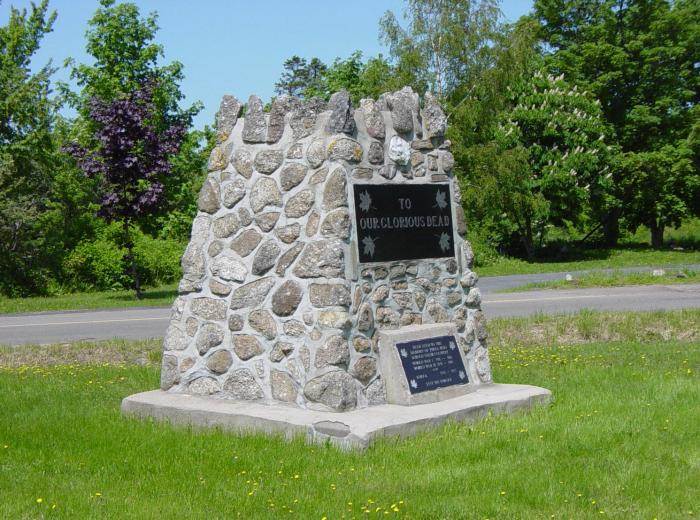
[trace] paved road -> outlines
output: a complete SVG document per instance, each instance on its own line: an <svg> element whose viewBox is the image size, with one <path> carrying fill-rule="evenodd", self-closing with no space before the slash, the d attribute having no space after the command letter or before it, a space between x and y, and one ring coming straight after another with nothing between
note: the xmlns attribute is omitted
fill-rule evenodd
<svg viewBox="0 0 700 520"><path fill-rule="evenodd" d="M95 311L77 311L34 313L11 315L0 315L0 345L37 344L57 343L84 340L97 340L117 338L132 339L143 339L163 336L169 320L170 308L146 308L118 309Z"/></svg>
<svg viewBox="0 0 700 520"><path fill-rule="evenodd" d="M622 310L640 311L663 310L700 307L700 284L685 284L681 285L660 285L560 290L544 290L499 294L484 294L482 306L487 317L516 316L524 316L538 313L555 314L577 312L584 309L615 311Z"/></svg>
<svg viewBox="0 0 700 520"><path fill-rule="evenodd" d="M523 316L540 312L551 314L579 311L586 308L601 310L649 310L700 307L700 284L664 285L566 290L548 290L501 294L484 291L483 306L487 316ZM29 343L40 344L74 341L118 338L135 339L162 337L167 326L170 312L168 308L142 308L138 309L65 312L37 313L18 315L0 315L0 344L20 345ZM480 284L489 286L485 277Z"/></svg>

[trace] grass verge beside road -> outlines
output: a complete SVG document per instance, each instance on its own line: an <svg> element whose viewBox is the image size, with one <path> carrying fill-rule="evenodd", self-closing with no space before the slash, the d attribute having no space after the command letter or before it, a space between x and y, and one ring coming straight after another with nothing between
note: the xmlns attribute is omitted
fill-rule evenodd
<svg viewBox="0 0 700 520"><path fill-rule="evenodd" d="M149 306L170 306L177 295L177 284L144 289L142 300L136 299L133 291L112 291L81 293L74 293L57 296L43 297L12 298L0 297L0 314L11 313L39 312L52 311L121 308Z"/></svg>
<svg viewBox="0 0 700 520"><path fill-rule="evenodd" d="M498 292L506 293L545 289L574 289L600 287L612 287L638 285L658 285L696 283L700 282L700 272L683 269L667 269L663 275L655 276L650 272L627 273L618 271L609 272L589 273L576 276L570 281L563 279L529 283L520 286L504 289Z"/></svg>
<svg viewBox="0 0 700 520"><path fill-rule="evenodd" d="M177 295L177 286L174 284L146 289L141 300L135 298L133 291L111 291L87 293L77 293L48 297L8 298L0 296L0 314L74 310L91 310L156 306L170 306ZM564 280L529 284L502 291L509 292L547 288L574 288L665 283L692 283L700 281L700 273L682 268L668 268L666 277L652 277L650 273L590 273L579 277L570 283ZM580 262L527 264L519 260L503 259L502 263L486 267L477 267L476 271L481 276L489 276L497 274L516 274L524 272L535 273L612 267L610 263L599 261L584 261ZM687 264L700 264L700 253L693 253L685 258ZM680 261L678 257L669 257L669 261L651 265L666 265L672 263L671 258ZM686 278L676 278L678 272L686 272Z"/></svg>
<svg viewBox="0 0 700 520"><path fill-rule="evenodd" d="M476 424L450 424L406 441L386 440L363 453L344 453L327 446L306 446L301 439L290 443L258 436L241 437L217 431L195 431L120 417L118 404L125 395L157 387L159 341L120 343L112 360L106 343L0 350L0 496L0 518L42 517L54 518L113 517L196 516L255 518L334 518L360 516L515 518L691 517L700 511L696 490L700 472L697 466L700 404L700 310L661 313L585 313L573 316L493 320L491 356L495 381L541 385L554 391L555 404L523 415L491 417Z"/></svg>
<svg viewBox="0 0 700 520"><path fill-rule="evenodd" d="M523 274L536 274L548 272L577 271L647 266L651 268L666 267L682 267L700 263L700 219L693 219L684 222L678 229L666 228L664 235L665 249L655 250L650 247L650 234L646 228L640 227L635 234L624 237L617 248L611 249L577 245L575 241L568 243L568 250L555 253L550 250L532 262L515 258L499 257L488 265L479 266L475 269L480 276L493 276Z"/></svg>
<svg viewBox="0 0 700 520"><path fill-rule="evenodd" d="M586 250L577 255L579 259L570 261L540 260L532 262L508 257L503 257L489 265L473 268L481 277L523 274L536 274L550 272L560 272L647 266L651 268L662 267L682 267L700 263L700 250L655 250L640 247L639 248L599 249Z"/></svg>

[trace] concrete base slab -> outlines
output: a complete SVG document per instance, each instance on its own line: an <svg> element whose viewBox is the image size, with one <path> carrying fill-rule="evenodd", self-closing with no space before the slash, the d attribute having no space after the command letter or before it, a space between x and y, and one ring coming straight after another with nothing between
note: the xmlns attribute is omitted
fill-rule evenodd
<svg viewBox="0 0 700 520"><path fill-rule="evenodd" d="M551 392L547 389L527 385L492 384L482 386L473 392L439 402L411 406L381 405L340 413L309 410L283 405L236 401L164 392L159 390L135 394L124 399L121 406L122 414L200 427L216 427L243 433L261 432L283 436L288 439L302 434L310 442L330 442L344 449L364 449L381 436L407 437L450 420L467 422L479 419L491 412L495 414L528 409L535 405L546 404L551 400Z"/></svg>

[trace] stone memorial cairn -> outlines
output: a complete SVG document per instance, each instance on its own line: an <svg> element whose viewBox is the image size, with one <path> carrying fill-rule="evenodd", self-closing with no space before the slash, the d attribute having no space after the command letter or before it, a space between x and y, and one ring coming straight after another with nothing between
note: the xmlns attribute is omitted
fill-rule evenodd
<svg viewBox="0 0 700 520"><path fill-rule="evenodd" d="M409 376L401 373L398 353L382 356L386 334L404 334L405 338L446 337L460 367L461 393L512 385L492 385L481 297L472 268L473 254L463 236L466 231L458 184L452 174L454 159L445 136L447 118L434 97L428 93L422 101L409 87L399 91L360 101L360 108L353 108L347 91L337 92L327 103L318 99L302 100L283 95L275 99L268 114L258 96L249 97L244 120L239 117L243 105L233 96L224 96L217 118L217 143L208 162L209 173L200 194L190 242L182 258L183 276L164 341L160 391L126 398L122 409L144 415L168 416L153 409L182 406L184 395L205 396L221 410L225 403L246 403L245 412L270 416L262 429L279 423L282 414L293 424L318 424L320 411L334 418L384 405L434 403L460 393L445 394L426 400L412 399L407 390ZM384 185L394 190L438 190L420 204L454 217L441 221L448 231L431 235L441 257L402 256L403 245L386 250L393 233L376 238L360 231L356 212L382 211L381 204L369 196ZM342 425L340 433L318 427L314 431L342 437L352 428L331 418L322 424ZM406 251L421 246L410 239L404 241ZM421 407L401 406L402 416ZM376 255L392 261L360 261ZM409 226L425 224L415 219L400 222ZM255 422L234 420L235 424L251 427ZM305 416L297 422L286 410ZM365 446L369 433L356 435Z"/></svg>

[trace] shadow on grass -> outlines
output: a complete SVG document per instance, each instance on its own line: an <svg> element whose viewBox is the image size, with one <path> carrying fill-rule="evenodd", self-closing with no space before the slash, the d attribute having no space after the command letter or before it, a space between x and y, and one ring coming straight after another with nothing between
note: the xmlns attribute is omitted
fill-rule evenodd
<svg viewBox="0 0 700 520"><path fill-rule="evenodd" d="M172 288L170 289L148 289L144 291L140 300L137 299L135 293L121 294L116 294L106 297L110 300L122 302L136 302L141 301L145 302L154 300L169 299L175 299L178 293L176 288Z"/></svg>
<svg viewBox="0 0 700 520"><path fill-rule="evenodd" d="M700 237L682 237L684 238L670 240L667 245L674 248L679 247L685 250L694 251L700 251Z"/></svg>
<svg viewBox="0 0 700 520"><path fill-rule="evenodd" d="M617 247L610 247L591 245L587 247L581 246L575 246L570 243L562 242L554 242L537 251L534 259L528 261L524 258L520 258L524 262L542 264L568 262L597 261L603 261L608 260L622 253L662 254L669 253L680 255L686 254L691 255L700 251L700 240L691 238L681 241L675 241L670 244L658 249L642 243L622 243Z"/></svg>

